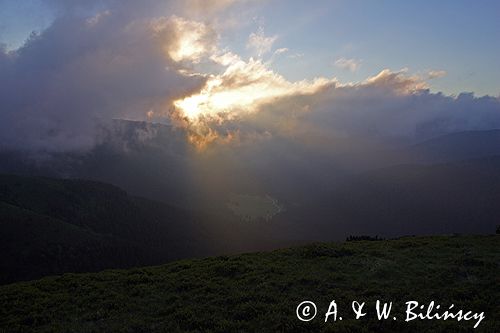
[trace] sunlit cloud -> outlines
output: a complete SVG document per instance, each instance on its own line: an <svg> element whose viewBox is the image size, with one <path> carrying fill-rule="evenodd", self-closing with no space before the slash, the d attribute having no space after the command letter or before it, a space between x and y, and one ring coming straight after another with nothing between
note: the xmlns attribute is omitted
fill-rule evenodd
<svg viewBox="0 0 500 333"><path fill-rule="evenodd" d="M195 64L208 55L214 54L216 50L215 46L217 39L217 35L213 29L203 23L189 20L175 16L167 18L163 17L152 21L152 30L158 35L164 35L165 51L171 59L177 62L187 61Z"/></svg>
<svg viewBox="0 0 500 333"><path fill-rule="evenodd" d="M295 135L299 133L328 133L377 133L381 135L413 135L418 132L445 133L452 130L492 128L500 123L500 101L493 97L477 98L472 95L462 94L456 97L430 92L429 80L444 77L447 73L441 70L413 73L406 69L397 71L386 69L358 82L341 83L336 78L318 76L310 79L293 81L272 68L275 58L283 54L281 61L300 62L314 61L294 45L276 45L277 35L267 36L261 26L250 35L246 44L252 57L239 54L222 44L226 37L217 16L239 1L199 1L177 2L178 10L150 11L154 8L163 8L164 2L151 0L151 8L141 12L143 6L134 1L123 2L109 1L109 8L87 17L64 16L38 35L33 35L21 49L8 52L0 46L1 120L0 143L6 147L28 147L57 151L89 148L95 144L95 126L113 118L158 121L182 127L189 141L200 148L211 143L240 144L246 141L269 140L277 135ZM339 58L334 65L353 72L359 70L360 59ZM68 2L60 2L64 6L70 6Z"/></svg>
<svg viewBox="0 0 500 333"><path fill-rule="evenodd" d="M274 43L277 39L277 36L265 36L263 27L260 27L257 33L251 33L248 40L247 44L247 48L253 51L258 57L262 57L266 53L270 52Z"/></svg>
<svg viewBox="0 0 500 333"><path fill-rule="evenodd" d="M441 78L446 76L447 74L447 72L443 70L432 70L428 72L428 78L430 79Z"/></svg>
<svg viewBox="0 0 500 333"><path fill-rule="evenodd" d="M403 94L409 94L424 90L429 88L428 83L421 77L417 75L407 75L407 69L403 69L399 71L395 72L388 69L384 69L378 74L365 80L362 84L368 86L389 89L395 92Z"/></svg>
<svg viewBox="0 0 500 333"><path fill-rule="evenodd" d="M174 102L175 106L181 109L186 117L193 121L197 121L201 118L206 117L216 118L222 116L231 118L241 113L258 111L260 105L267 103L276 98L298 94L311 94L333 81L323 78L319 78L313 81L290 82L266 67L261 61L252 58L246 62L240 59L230 64L222 74L210 77L205 86L199 93Z"/></svg>
<svg viewBox="0 0 500 333"><path fill-rule="evenodd" d="M289 82L285 78L269 69L261 60L251 58L250 60L245 61L233 55L229 64L222 74L210 76L205 85L199 93L174 101L174 105L182 117L189 121L190 129L201 135L208 134L208 139L214 139L217 135L212 131L207 129L211 123L219 123L227 121L232 121L248 114L259 112L262 106L288 96L313 94L335 81L324 78L320 78L310 81Z"/></svg>
<svg viewBox="0 0 500 333"><path fill-rule="evenodd" d="M237 2L244 2L241 0L184 0L184 12L188 13L194 13L196 16L201 15L206 17L212 15L216 14L226 9Z"/></svg>
<svg viewBox="0 0 500 333"><path fill-rule="evenodd" d="M361 62L360 60L352 59L340 58L335 61L335 66L342 69L346 69L352 72L356 72L360 67L361 66Z"/></svg>
<svg viewBox="0 0 500 333"><path fill-rule="evenodd" d="M340 83L336 78L319 77L311 80L289 81L271 68L274 56L288 52L288 48L281 48L274 51L269 61L263 61L263 54L271 52L275 38L265 37L261 29L260 38L254 38L254 49L259 56L245 60L239 55L221 48L215 43L208 47L200 48L194 62L203 57L222 67L219 72L197 73L207 78L204 86L198 91L173 101L172 118L187 130L189 141L199 148L204 148L208 145L216 142L220 144L235 143L241 144L244 140L253 140L259 137L269 139L273 132L288 135L295 133L303 133L306 128L318 128L329 122L326 118L315 125L301 120L306 118L315 119L308 114L315 114L319 110L329 110L328 113L319 113L334 119L340 117L338 124L330 124L335 133L347 132L368 125L361 117L355 127L350 125L341 130L337 125L346 124L346 119L356 119L362 111L377 129L370 130L366 133L386 133L390 135L415 135L417 128L426 122L432 120L440 102L447 106L454 104L455 100L430 94L428 80L444 76L446 71L431 71L423 75L411 74L407 68L396 71L385 69L373 76L359 82ZM419 116L406 113L406 109L395 110L393 106L401 103L408 108L413 108L412 100L418 96L427 109L418 111ZM359 70L360 60L340 58L336 62L337 66L353 71ZM378 111L370 112L370 103L362 104L366 99L380 102L382 106ZM337 113L345 108L350 109L349 104L354 109L347 112ZM182 24L201 27L198 22ZM201 31L210 31L209 27L205 26ZM385 122L393 126L379 125ZM449 113L445 116L452 118L453 114ZM426 100L433 101L428 105ZM450 119L449 125L455 121Z"/></svg>

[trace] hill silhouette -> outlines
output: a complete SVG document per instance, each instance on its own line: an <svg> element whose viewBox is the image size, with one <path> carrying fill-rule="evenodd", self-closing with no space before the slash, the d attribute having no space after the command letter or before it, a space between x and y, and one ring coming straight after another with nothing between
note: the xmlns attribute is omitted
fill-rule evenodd
<svg viewBox="0 0 500 333"><path fill-rule="evenodd" d="M95 181L76 179L61 179L0 174L0 284L67 272L82 272L97 271L107 268L122 268L164 263L175 259L256 250L263 250L297 243L280 237L277 233L264 234L267 228L260 222L249 225L235 219L230 219L193 210L187 210L165 203L132 196L116 186Z"/></svg>
<svg viewBox="0 0 500 333"><path fill-rule="evenodd" d="M0 258L1 273L0 284L23 279L33 279L44 275L71 272L94 271L115 267L129 267L164 262L177 258L207 253L203 226L197 223L194 216L178 208L164 204L130 196L124 191L112 185L92 181L55 179L40 177L26 177L10 175L0 175L0 244L2 251Z"/></svg>

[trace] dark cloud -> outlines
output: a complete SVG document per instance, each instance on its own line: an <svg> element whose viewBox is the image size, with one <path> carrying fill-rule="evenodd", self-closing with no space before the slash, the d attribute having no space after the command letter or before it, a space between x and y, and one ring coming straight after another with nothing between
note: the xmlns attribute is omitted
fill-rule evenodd
<svg viewBox="0 0 500 333"><path fill-rule="evenodd" d="M183 95L199 86L202 82L201 78L181 76L172 66L172 62L164 52L164 45L173 42L165 38L158 40L152 32L148 21L141 17L133 19L114 12L112 7L91 16L82 16L69 14L58 17L49 28L37 35L32 35L23 47L13 51L0 50L0 98L1 104L0 119L0 145L4 148L20 148L59 150L83 149L94 145L97 129L100 124L113 118L145 119L149 111L159 113L168 111L171 99ZM74 1L72 5L74 9L85 2Z"/></svg>

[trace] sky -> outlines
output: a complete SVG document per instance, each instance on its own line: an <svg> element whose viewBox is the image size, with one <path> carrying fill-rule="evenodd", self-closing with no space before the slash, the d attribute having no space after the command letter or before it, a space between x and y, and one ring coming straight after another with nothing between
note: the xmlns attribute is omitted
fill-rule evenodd
<svg viewBox="0 0 500 333"><path fill-rule="evenodd" d="M274 44L277 48L288 48L288 54L276 58L274 68L288 79L297 80L319 76L335 76L344 82L357 81L377 73L385 68L398 69L407 68L413 72L446 71L446 76L432 81L432 90L453 94L464 92L473 92L477 95L499 96L500 92L500 42L500 2L494 0L392 1L333 0L311 2L300 0L272 0L255 2L246 14L245 22L233 27L235 31L225 31L223 41L227 47L244 55L250 55L245 47L247 36L254 30L263 28L266 35L277 37ZM33 31L41 31L50 25L57 15L57 9L49 2L41 0L0 0L0 42L6 44L9 49L19 48Z"/></svg>
<svg viewBox="0 0 500 333"><path fill-rule="evenodd" d="M456 131L500 128L500 5L498 1L481 0L435 1L381 1L197 0L84 0L0 0L0 148L19 147L60 151L88 148L95 144L97 128L114 118L163 122L186 129L190 142L200 147L213 143L239 142L285 135L321 135L327 137L371 136L419 140Z"/></svg>

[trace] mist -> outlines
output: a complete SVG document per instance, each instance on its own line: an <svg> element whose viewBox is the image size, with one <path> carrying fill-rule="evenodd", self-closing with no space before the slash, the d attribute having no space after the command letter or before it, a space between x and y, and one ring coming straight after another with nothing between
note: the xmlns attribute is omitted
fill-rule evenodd
<svg viewBox="0 0 500 333"><path fill-rule="evenodd" d="M275 45L279 37L265 34L264 28L250 34L246 46L251 56L240 55L223 45L221 36L229 22L222 21L220 15L246 10L258 4L228 1L148 2L148 6L132 1L50 2L57 18L44 30L32 34L20 48L14 50L0 49L0 145L4 162L0 165L3 172L45 175L69 178L88 178L115 184L136 195L212 214L212 221L243 221L230 209L242 204L236 200L248 200L265 207L281 207L268 224L266 215L254 217L258 224L241 224L244 230L287 238L341 238L350 233L387 233L471 230L474 220L464 218L475 206L471 203L467 211L451 209L442 214L427 199L431 192L441 193L441 188L433 189L435 173L443 175L443 188L460 184L455 177L465 177L464 167L475 175L481 163L476 161L458 167L456 163L500 154L496 129L500 129L500 100L498 96L476 96L468 91L455 96L432 90L432 82L447 74L438 69L415 74L406 69L385 69L357 82L341 82L335 77L317 77L309 80L291 81L273 69L273 59L289 51ZM392 199L388 187L396 193L408 191L416 194L399 205L401 211L391 212ZM482 179L455 204L493 193L479 194ZM412 170L400 167L409 164L421 166L418 179L412 178ZM489 216L476 228L486 231L492 222ZM425 223L437 218L445 222L435 229ZM365 214L356 215L357 206L366 204ZM419 207L420 215L408 212ZM481 139L474 139L474 132L481 133ZM393 179L385 173L401 175ZM427 190L419 187L419 183L428 185ZM364 191L373 195L363 198Z"/></svg>

